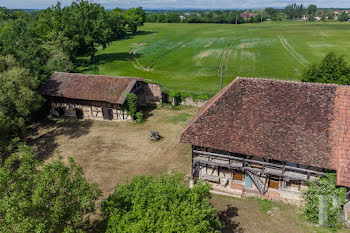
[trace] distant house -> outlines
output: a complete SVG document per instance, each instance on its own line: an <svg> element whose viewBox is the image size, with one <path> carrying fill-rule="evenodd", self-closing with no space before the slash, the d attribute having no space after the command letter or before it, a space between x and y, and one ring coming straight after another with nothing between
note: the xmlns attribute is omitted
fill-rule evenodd
<svg viewBox="0 0 350 233"><path fill-rule="evenodd" d="M256 16L257 15L259 14L255 13L243 13L242 12L241 17L246 20L247 19L249 19Z"/></svg>
<svg viewBox="0 0 350 233"><path fill-rule="evenodd" d="M307 15L302 15L302 16L301 20L305 21L309 20L308 19Z"/></svg>
<svg viewBox="0 0 350 233"><path fill-rule="evenodd" d="M161 101L162 95L161 90L159 85L146 83L141 78L129 77L119 77L95 75L88 75L73 73L66 73L56 72L41 86L40 91L41 95L45 97L49 102L51 107L51 113L58 117L69 117L81 119L111 120L116 121L121 121L131 119L126 113L125 108L126 94L133 93L137 95L138 99L138 105L146 107L149 106L155 106Z"/></svg>
<svg viewBox="0 0 350 233"><path fill-rule="evenodd" d="M181 22L182 21L186 19L187 18L183 15L180 15L179 17Z"/></svg>
<svg viewBox="0 0 350 233"><path fill-rule="evenodd" d="M254 195L273 200L283 200L294 203L299 203L303 202L301 192L309 187L307 183L328 172L336 172L337 178L337 185L347 187L349 192L350 182L350 86L282 81L262 79L237 78L208 102L182 133L180 142L192 144L192 178L206 180L212 182L215 188L224 192L239 195Z"/></svg>

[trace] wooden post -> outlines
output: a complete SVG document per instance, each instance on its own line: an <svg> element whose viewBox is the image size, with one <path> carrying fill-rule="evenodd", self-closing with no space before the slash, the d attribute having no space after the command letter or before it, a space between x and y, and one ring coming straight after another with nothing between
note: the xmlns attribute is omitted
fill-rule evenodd
<svg viewBox="0 0 350 233"><path fill-rule="evenodd" d="M221 66L221 70L220 81L220 90L222 90L223 74L223 70L224 66Z"/></svg>

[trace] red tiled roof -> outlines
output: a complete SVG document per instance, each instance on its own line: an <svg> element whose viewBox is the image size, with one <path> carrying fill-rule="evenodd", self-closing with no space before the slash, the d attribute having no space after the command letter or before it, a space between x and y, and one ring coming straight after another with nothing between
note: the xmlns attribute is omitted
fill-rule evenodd
<svg viewBox="0 0 350 233"><path fill-rule="evenodd" d="M74 99L97 101L101 101L118 104L123 104L125 100L125 94L130 92L137 81L141 81L144 79L132 77L120 77L96 75L89 75L74 73L69 73L55 72L42 86L40 89L40 93L44 96L49 96L62 97Z"/></svg>
<svg viewBox="0 0 350 233"><path fill-rule="evenodd" d="M321 84L281 81L266 79L238 78L210 100L208 104L204 106L192 122L186 127L181 137L181 142L188 143L199 146L208 147L232 152L297 163L305 165L337 170L338 185L350 186L350 87L330 84Z"/></svg>

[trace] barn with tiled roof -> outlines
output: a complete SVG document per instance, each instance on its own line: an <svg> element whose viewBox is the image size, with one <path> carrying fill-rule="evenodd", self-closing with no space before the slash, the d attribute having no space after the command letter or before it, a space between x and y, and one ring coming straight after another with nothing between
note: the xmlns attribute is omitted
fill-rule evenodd
<svg viewBox="0 0 350 233"><path fill-rule="evenodd" d="M181 136L181 142L191 144L193 149L193 163L192 176L215 182L224 182L237 192L259 193L271 199L275 198L288 199L288 193L295 193L292 198L296 199L300 197L299 193L307 187L307 181L313 180L327 172L337 172L337 185L341 186L350 187L350 87L338 85L295 82L266 79L237 78L208 102L185 129Z"/></svg>
<svg viewBox="0 0 350 233"><path fill-rule="evenodd" d="M72 73L55 72L40 88L40 93L50 102L52 115L86 119L113 120L115 121L132 119L126 113L125 108L126 94L131 93L137 94L138 99L139 106L155 106L161 101L162 95L160 85L147 83L142 78L132 77L123 77L96 75L91 75Z"/></svg>

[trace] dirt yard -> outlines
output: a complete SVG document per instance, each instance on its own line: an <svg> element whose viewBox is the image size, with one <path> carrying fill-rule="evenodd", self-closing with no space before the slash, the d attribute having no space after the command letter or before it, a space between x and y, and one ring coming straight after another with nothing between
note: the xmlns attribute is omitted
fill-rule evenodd
<svg viewBox="0 0 350 233"><path fill-rule="evenodd" d="M40 158L48 161L61 155L64 158L73 157L77 163L81 165L85 173L86 178L91 182L97 183L102 191L104 197L108 196L114 189L115 186L122 183L136 175L141 174L149 174L156 175L174 170L178 170L187 173L190 171L191 162L190 151L190 146L179 143L180 135L183 129L192 118L196 111L196 108L187 108L183 110L157 109L152 111L145 123L139 124L128 122L113 123L109 122L66 120L50 121L33 127L27 140L28 144L32 145ZM156 130L163 138L157 142L150 141L150 130Z"/></svg>
<svg viewBox="0 0 350 233"><path fill-rule="evenodd" d="M145 123L139 124L129 122L117 123L92 121L62 120L48 121L32 126L28 136L26 140L28 144L33 146L39 158L48 161L61 156L65 159L72 156L77 163L81 165L88 180L97 183L103 192L101 199L106 197L113 191L115 186L123 183L137 174L148 174L157 175L174 170L178 170L188 174L190 170L191 163L190 146L179 143L180 135L182 131L198 110L194 108L188 108L181 110L174 110L161 108L151 111ZM220 217L225 224L224 233L266 233L282 232L286 233L319 232L328 232L328 231L308 223L303 218L296 207L284 204L274 203L262 207L260 200L244 198L240 199L214 195L210 201L218 211ZM157 130L164 138L157 142L150 142L150 130Z"/></svg>

